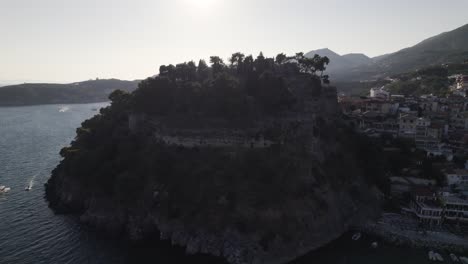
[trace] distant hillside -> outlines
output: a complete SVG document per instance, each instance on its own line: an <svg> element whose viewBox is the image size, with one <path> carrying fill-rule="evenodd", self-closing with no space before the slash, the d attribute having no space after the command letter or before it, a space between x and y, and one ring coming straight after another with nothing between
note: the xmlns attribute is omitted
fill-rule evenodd
<svg viewBox="0 0 468 264"><path fill-rule="evenodd" d="M372 63L372 59L363 54L355 53L351 54L347 54L342 56L334 52L327 48L324 49L316 50L307 53L305 57L312 57L316 54L322 56L327 56L331 61L327 68L331 72L338 70L351 68L359 66L367 65Z"/></svg>
<svg viewBox="0 0 468 264"><path fill-rule="evenodd" d="M462 62L468 58L468 25L464 26L449 32L443 33L434 37L427 39L412 47L401 50L386 57L378 61L377 64L381 73L400 73L423 68L429 66L450 63L458 63Z"/></svg>
<svg viewBox="0 0 468 264"><path fill-rule="evenodd" d="M68 84L56 84L36 83L15 85L0 87L0 106L34 105L41 104L83 103L100 102L107 101L110 93L118 89L130 92L136 89L139 81L123 81L115 79L105 79L101 80L93 80Z"/></svg>
<svg viewBox="0 0 468 264"><path fill-rule="evenodd" d="M374 61L366 55L358 53L354 53L350 54L340 55L326 48L312 51L306 54L307 57L312 57L316 54L322 56L326 56L330 59L330 63L327 68L327 72L331 77L332 80L347 80L349 75L353 73L357 69L365 68L374 63Z"/></svg>
<svg viewBox="0 0 468 264"><path fill-rule="evenodd" d="M425 40L412 47L406 48L394 53L378 56L373 58L369 58L362 54L350 54L341 56L328 49L323 49L309 52L306 56L312 56L316 54L329 57L331 62L328 68L327 73L331 76L331 80L342 81L354 81L371 80L389 76L395 74L403 73L438 65L450 63L460 63L468 59L468 24L452 31L440 34Z"/></svg>
<svg viewBox="0 0 468 264"><path fill-rule="evenodd" d="M372 59L367 56L367 55L360 53L350 53L352 54L347 54L342 56L342 58L346 59L350 64L355 65L367 65L371 63L372 63Z"/></svg>

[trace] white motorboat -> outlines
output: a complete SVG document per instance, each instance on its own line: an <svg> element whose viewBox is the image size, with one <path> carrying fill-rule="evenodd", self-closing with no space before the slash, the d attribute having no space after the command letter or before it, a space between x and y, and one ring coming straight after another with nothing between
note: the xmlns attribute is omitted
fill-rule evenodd
<svg viewBox="0 0 468 264"><path fill-rule="evenodd" d="M0 186L0 195L2 193L6 193L10 191L12 189L5 186Z"/></svg>
<svg viewBox="0 0 468 264"><path fill-rule="evenodd" d="M31 186L27 186L25 189L25 191L29 191L33 189L32 188Z"/></svg>
<svg viewBox="0 0 468 264"><path fill-rule="evenodd" d="M60 113L64 113L68 111L70 108L68 106L64 106L60 108L59 111Z"/></svg>
<svg viewBox="0 0 468 264"><path fill-rule="evenodd" d="M451 258L453 262L459 262L459 260L457 256L455 254L451 253L450 255L450 259Z"/></svg>
<svg viewBox="0 0 468 264"><path fill-rule="evenodd" d="M378 242L374 242L371 244L371 248L376 249L378 246Z"/></svg>
<svg viewBox="0 0 468 264"><path fill-rule="evenodd" d="M360 239L362 235L360 234L362 233L356 233L352 236L352 240L356 241Z"/></svg>

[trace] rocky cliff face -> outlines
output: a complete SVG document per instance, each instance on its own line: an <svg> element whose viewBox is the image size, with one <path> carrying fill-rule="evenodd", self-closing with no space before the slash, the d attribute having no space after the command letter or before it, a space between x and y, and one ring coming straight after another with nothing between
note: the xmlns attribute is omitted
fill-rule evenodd
<svg viewBox="0 0 468 264"><path fill-rule="evenodd" d="M229 263L284 263L326 244L343 234L348 228L378 215L379 207L375 188L369 180L364 162L357 154L358 145L356 136L341 122L336 104L336 91L322 86L320 92L311 98L298 97L295 110L289 110L276 117L258 118L234 129L221 122L210 130L196 128L184 121L182 126L167 118L129 115L117 102L94 118L83 123L76 140L60 153L65 158L54 171L46 187L46 194L52 208L58 212L79 214L82 222L116 234L126 235L135 240L157 235L175 245L183 246L189 254L201 252L224 257ZM225 135L220 141L234 143L202 144L199 137L205 135L208 142L221 133ZM243 142L258 142L269 142L261 147ZM205 118L202 123L213 124L214 120ZM300 85L294 85L291 89L301 90ZM227 135L225 131L231 131L235 138Z"/></svg>
<svg viewBox="0 0 468 264"><path fill-rule="evenodd" d="M87 194L86 187L68 178L66 174L59 173L53 176L58 182L50 181L48 188L48 196L52 206L62 212L79 213L81 222L114 234L123 234L134 240L140 240L159 233L161 239L170 241L174 245L185 247L188 254L203 253L224 257L229 263L284 263L322 246L339 237L352 226L356 226L378 215L379 211L376 201L376 190L370 188L358 177L351 176L355 181L336 186L332 183L322 183L310 188L311 195L280 202L280 206L269 206L259 209L239 204L232 214L228 213L221 195L213 206L220 208L203 208L194 216L193 223L189 218L170 215L162 200L169 194L157 191L143 190L146 200L141 200L130 206L123 205L116 197L104 197L100 194L92 193ZM211 218L226 217L239 220L235 221L220 222ZM318 181L311 175L306 175L305 183ZM349 170L350 175L356 171ZM267 183L263 188L269 188Z"/></svg>

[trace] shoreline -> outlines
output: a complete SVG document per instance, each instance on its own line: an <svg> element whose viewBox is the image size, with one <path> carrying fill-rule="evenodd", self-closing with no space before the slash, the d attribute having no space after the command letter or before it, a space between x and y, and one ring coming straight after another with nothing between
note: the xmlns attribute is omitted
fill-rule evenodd
<svg viewBox="0 0 468 264"><path fill-rule="evenodd" d="M384 213L379 221L375 222L369 222L357 229L362 232L377 237L390 244L397 246L409 246L415 248L420 248L444 250L456 253L468 253L468 238L454 234L450 232L442 230L435 231L431 230L424 231L415 229L413 224L418 221L406 216L390 213ZM400 225L394 223L400 220Z"/></svg>
<svg viewBox="0 0 468 264"><path fill-rule="evenodd" d="M92 104L109 103L110 105L110 101L108 99L106 100L102 100L82 102L61 102L41 103L21 104L0 104L0 108L6 108L25 107L40 106L59 105L83 105Z"/></svg>

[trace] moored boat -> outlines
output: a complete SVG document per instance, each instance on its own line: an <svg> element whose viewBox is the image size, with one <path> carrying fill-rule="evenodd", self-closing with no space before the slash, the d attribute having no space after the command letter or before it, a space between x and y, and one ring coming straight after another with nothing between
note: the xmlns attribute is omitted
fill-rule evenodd
<svg viewBox="0 0 468 264"><path fill-rule="evenodd" d="M12 189L5 186L0 186L0 195L2 193L6 193L10 191Z"/></svg>
<svg viewBox="0 0 468 264"><path fill-rule="evenodd" d="M444 260L442 256L438 253L434 253L434 256L437 261L443 262Z"/></svg>
<svg viewBox="0 0 468 264"><path fill-rule="evenodd" d="M468 258L466 257L459 257L459 260L464 264L468 264Z"/></svg>
<svg viewBox="0 0 468 264"><path fill-rule="evenodd" d="M362 235L360 234L362 233L356 233L352 236L352 240L356 241L360 239Z"/></svg>
<svg viewBox="0 0 468 264"><path fill-rule="evenodd" d="M455 254L451 253L450 255L450 259L451 258L453 262L459 262L459 260L457 256Z"/></svg>

